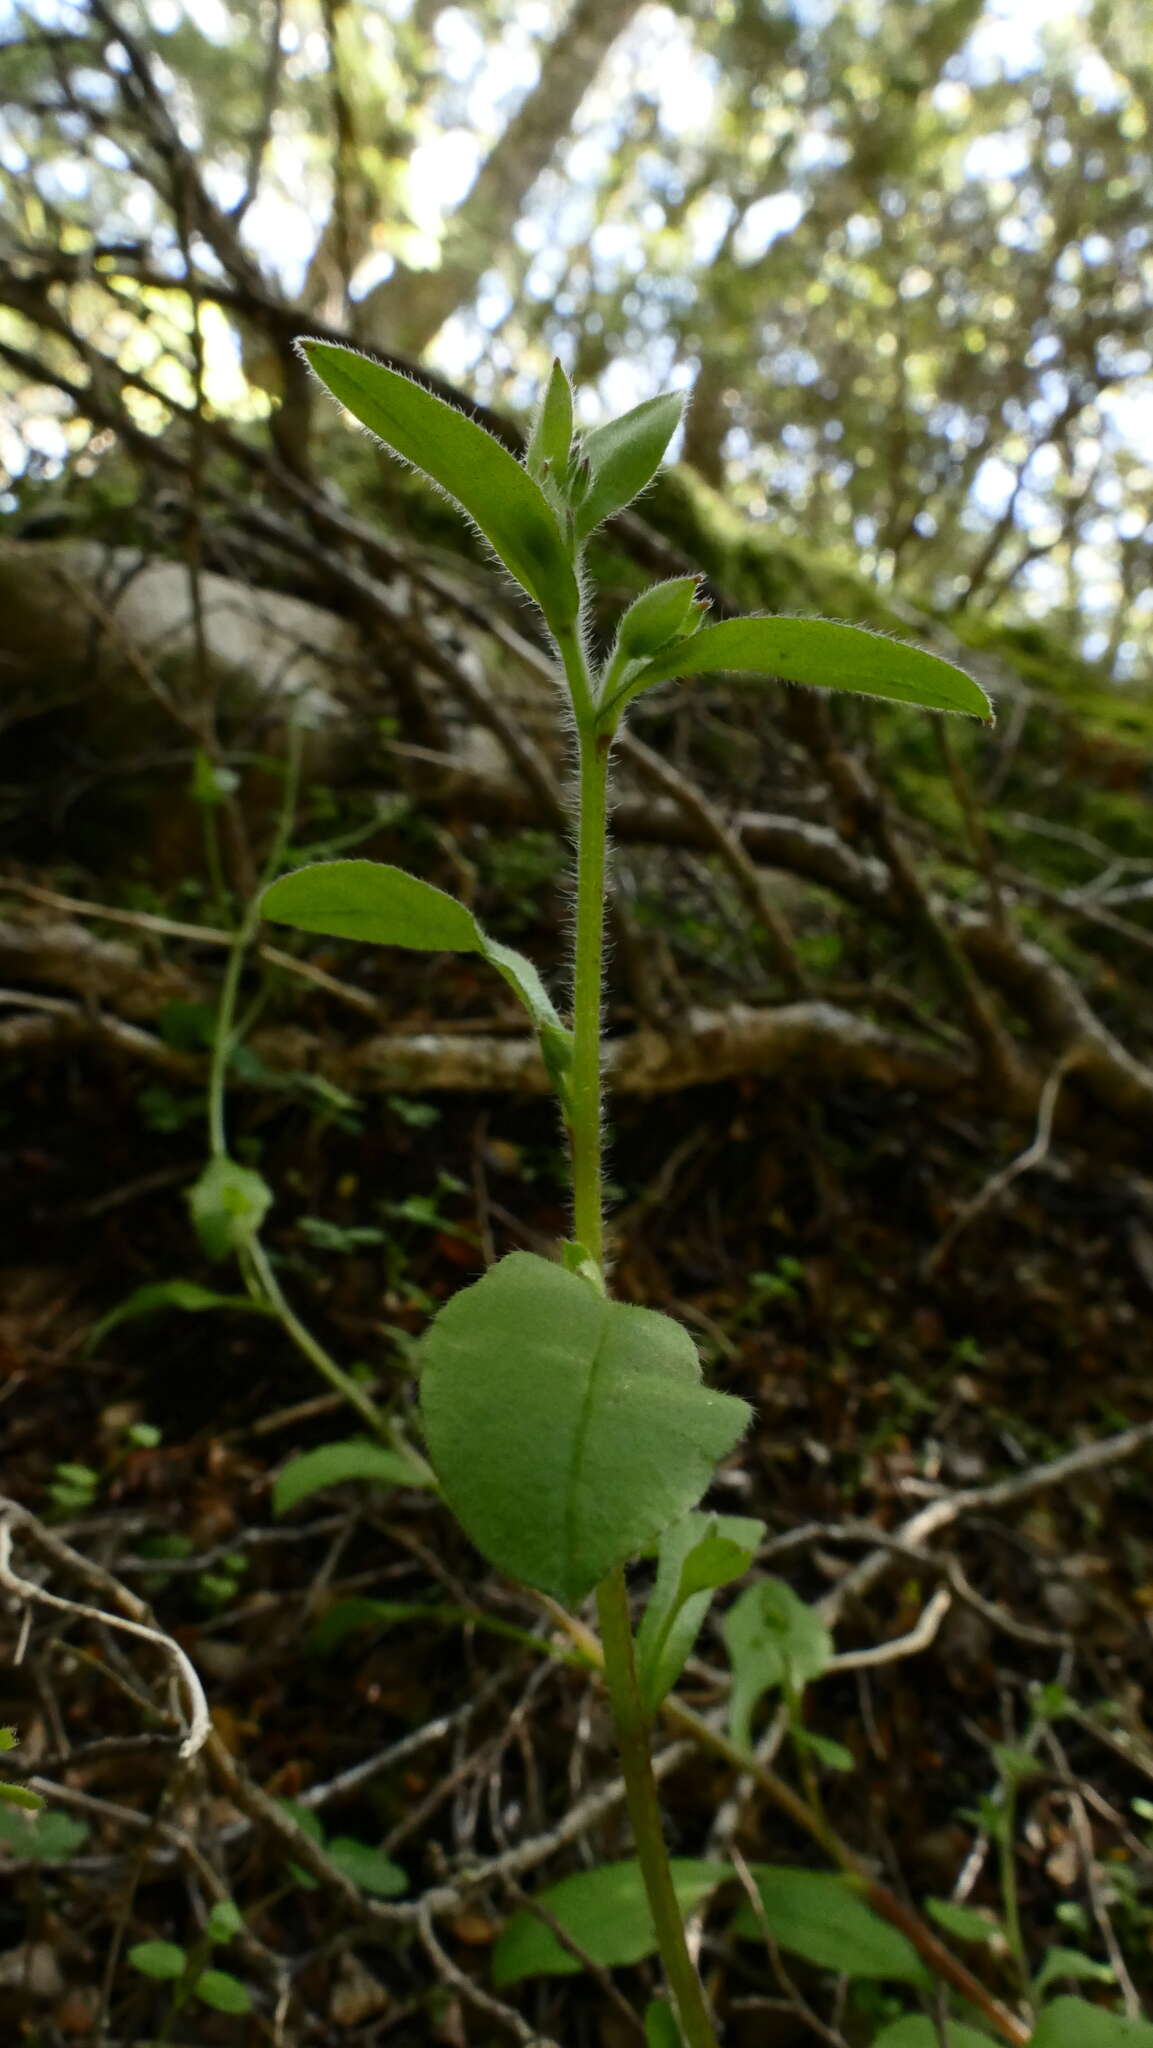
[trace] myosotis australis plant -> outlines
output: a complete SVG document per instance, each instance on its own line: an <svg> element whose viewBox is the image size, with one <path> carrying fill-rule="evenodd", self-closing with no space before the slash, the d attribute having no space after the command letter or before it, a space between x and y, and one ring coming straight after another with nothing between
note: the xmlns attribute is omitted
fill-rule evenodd
<svg viewBox="0 0 1153 2048"><path fill-rule="evenodd" d="M667 1316L613 1301L606 1286L603 1229L601 1028L608 774L614 737L633 697L655 684L717 672L845 690L989 720L989 702L969 677L939 657L866 631L822 620L758 616L710 623L693 575L656 584L627 609L606 661L589 661L582 560L589 536L651 483L682 417L682 396L664 394L589 432L574 432L573 393L560 363L554 364L522 463L479 424L405 376L344 347L306 340L301 348L320 381L387 449L423 473L465 513L544 618L567 690L579 758L576 914L570 1016L562 1018L531 961L490 937L463 903L394 867L360 860L324 862L282 877L263 893L262 915L306 931L385 945L479 954L505 979L528 1013L563 1114L571 1160L573 1235L558 1262L516 1251L452 1298L432 1323L422 1346L421 1411L427 1452L445 1499L478 1549L498 1568L572 1609L594 1591L637 1851L679 2026L688 2048L717 2048L714 2026L688 1950L664 1842L649 1747L652 1719L688 1656L710 1589L744 1569L756 1544L756 1525L688 1516L750 1421L745 1403L706 1387L690 1335ZM624 1572L628 1561L661 1546L662 1566L653 1608L634 1644Z"/></svg>

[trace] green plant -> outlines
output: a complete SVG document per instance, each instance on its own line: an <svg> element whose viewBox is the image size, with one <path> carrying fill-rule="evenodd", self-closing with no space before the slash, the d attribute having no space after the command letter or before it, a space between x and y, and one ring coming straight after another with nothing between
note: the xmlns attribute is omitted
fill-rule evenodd
<svg viewBox="0 0 1153 2048"><path fill-rule="evenodd" d="M26 1787L7 1780L0 1780L0 1823L9 1818L7 1810L16 1809L26 1814L35 1815L42 1811L45 1803L40 1796ZM18 1746L18 1737L13 1729L0 1726L0 1754L9 1753Z"/></svg>
<svg viewBox="0 0 1153 2048"><path fill-rule="evenodd" d="M222 1900L212 1907L201 1936L189 1950L168 1940L155 1939L137 1943L128 1950L127 1959L134 1969L152 1981L169 1983L173 1986L165 2032L185 2005L194 1999L220 2013L239 2015L249 2012L252 2002L246 1985L230 1972L207 1966L214 1949L230 1942L243 1929L242 1917L230 1900Z"/></svg>
<svg viewBox="0 0 1153 2048"><path fill-rule="evenodd" d="M920 650L832 621L775 617L709 620L694 575L659 583L629 605L603 663L588 659L583 556L588 537L650 484L681 421L682 398L667 393L582 436L574 431L573 391L559 362L553 366L522 464L478 424L405 377L343 347L307 341L301 348L321 383L395 455L417 468L472 520L498 559L544 615L575 729L579 767L577 891L570 1022L564 1021L532 962L488 935L467 907L403 870L359 860L327 862L279 878L263 891L261 914L309 932L425 951L475 954L500 975L527 1011L565 1121L571 1167L573 1233L558 1262L515 1252L454 1297L433 1321L422 1348L421 1409L428 1454L442 1492L470 1537L497 1567L571 1609L595 1592L643 1889L681 2033L688 2048L716 2048L712 2018L685 1943L681 1900L665 1848L649 1749L651 1720L686 1659L712 1589L745 1568L758 1536L754 1525L692 1515L718 1460L731 1452L750 1420L746 1404L704 1386L694 1343L672 1319L611 1300L605 1278L601 1020L608 780L613 741L631 700L652 686L719 671L843 690L989 719L987 698L958 668ZM219 1218L221 1239L252 1243L268 1194L228 1161L218 1144L214 1182L198 1189L200 1226ZM783 1683L793 1700L826 1653L789 1612L747 1704L770 1682ZM661 1549L651 1620L634 1646L624 1568L631 1558Z"/></svg>

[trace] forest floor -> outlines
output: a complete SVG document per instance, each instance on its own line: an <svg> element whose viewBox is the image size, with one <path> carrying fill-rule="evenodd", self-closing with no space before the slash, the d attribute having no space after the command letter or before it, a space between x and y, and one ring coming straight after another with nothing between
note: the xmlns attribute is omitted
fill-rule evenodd
<svg viewBox="0 0 1153 2048"><path fill-rule="evenodd" d="M19 1730L18 1769L58 1786L48 1841L6 1817L0 1855L13 1869L0 1903L0 2034L26 2043L481 2043L510 2037L491 1997L490 1946L524 1895L499 1858L524 1839L543 1847L519 1872L527 1891L629 1849L619 1801L597 1803L574 1842L555 1837L565 1812L615 1780L610 1731L596 1682L561 1650L535 1599L486 1572L432 1495L344 1485L275 1517L270 1483L292 1454L358 1431L276 1324L239 1308L100 1324L141 1284L180 1277L232 1295L240 1286L195 1254L183 1192L200 1168L200 1129L184 1102L109 1056L79 1049L62 1062L26 1063L5 1106L0 1416L6 1427L3 1492L145 1599L205 1679L219 1744L250 1785L402 1868L409 1899L480 1862L495 1869L431 1930L388 1918L386 1877L361 1923L211 1767L180 1768L155 1712L164 1684L156 1652L93 1621L8 1599L0 1717ZM751 1401L758 1420L710 1498L720 1510L764 1517L771 1536L819 1524L781 1568L802 1598L826 1596L863 1548L834 1531L867 1520L893 1531L932 1501L966 1494L945 1545L980 1598L954 1601L918 1653L837 1670L811 1691L809 1727L851 1750L855 1768L824 1783L828 1817L901 1896L1004 1909L986 1802L997 1793L994 1745L1031 1746L1037 1770L1020 1785L1015 1864L1025 1945L1034 1970L1056 1944L1083 1952L1153 2006L1153 1732L1141 1717L1153 1656L1153 1447L1046 1484L1048 1463L1149 1420L1153 1240L1128 1203L1126 1173L1075 1138L949 1236L963 1204L1021 1147L1020 1135L860 1086L815 1093L752 1081L613 1111L617 1292L686 1320L716 1384ZM555 1116L538 1103L387 1099L328 1115L258 1093L244 1115L278 1199L265 1236L292 1305L402 1413L411 1401L413 1343L429 1310L508 1248L546 1249L565 1229ZM733 1938L731 1892L706 1917L702 1961L732 2045L870 2040L877 2020L908 2008L879 1984L836 1993L821 1972ZM700 1857L735 1844L750 1862L815 1863L812 1845L714 1760L697 1754L663 1780L674 1853ZM640 2040L617 1999L642 2009L653 1965L628 1970L535 1980L506 1995L539 2033L572 2048ZM192 1945L215 1896L235 1899L247 1928L216 1960L252 1990L248 2015L172 2005L171 1988L130 1968L126 1949L149 1939ZM915 1628L940 1583L899 1556L836 1628L839 1654L888 1643ZM718 1638L706 1633L682 1690L705 1713L724 1697ZM17 1568L69 1599L103 1602L27 1544ZM994 1943L974 1960L995 1994L1014 2003L1013 1965ZM1036 1687L1060 1686L1056 1719L1036 1719Z"/></svg>

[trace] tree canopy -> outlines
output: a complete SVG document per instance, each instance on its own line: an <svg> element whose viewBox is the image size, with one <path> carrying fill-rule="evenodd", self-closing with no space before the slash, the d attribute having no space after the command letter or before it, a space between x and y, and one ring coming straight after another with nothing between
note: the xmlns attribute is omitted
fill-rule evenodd
<svg viewBox="0 0 1153 2048"><path fill-rule="evenodd" d="M132 419L153 434L200 377L209 405L231 418L260 418L294 380L252 309L269 300L389 353L423 359L498 404L523 412L554 349L605 404L647 395L671 379L694 390L685 455L733 504L803 544L847 550L877 584L914 588L942 611L984 608L1058 622L1068 641L1120 680L1149 675L1153 262L1148 221L1153 21L1147 3L1026 8L988 0L648 5L619 0L465 9L412 0L268 0L254 4L38 0L6 19L0 356L11 414L7 466L51 472L108 424L86 418L80 391L108 393L110 360ZM189 334L191 284L201 342Z"/></svg>

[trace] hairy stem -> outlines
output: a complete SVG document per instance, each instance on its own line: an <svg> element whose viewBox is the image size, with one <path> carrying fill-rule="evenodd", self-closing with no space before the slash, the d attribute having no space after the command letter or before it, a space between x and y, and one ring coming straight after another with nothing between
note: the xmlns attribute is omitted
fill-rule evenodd
<svg viewBox="0 0 1153 2048"><path fill-rule="evenodd" d="M651 1764L650 1727L637 1682L624 1569L618 1566L598 1587L597 1596L605 1675L614 1717L632 1828L663 1964L686 2048L717 2048L717 2039L698 1975L690 1957L663 1834L658 1794Z"/></svg>
<svg viewBox="0 0 1153 2048"><path fill-rule="evenodd" d="M577 918L573 996L573 1062L571 1071L569 1120L574 1204L574 1233L599 1268L604 1257L602 1174L602 1055L601 1032L607 796L608 746L591 733L581 732Z"/></svg>
<svg viewBox="0 0 1153 2048"><path fill-rule="evenodd" d="M602 1138L602 1002L609 739L595 732L595 702L583 650L575 633L561 648L578 726L580 755L577 908L573 990L573 1052L568 1111L572 1169L575 1236L600 1269L604 1262ZM638 1688L624 1571L618 1567L597 1587L605 1677L615 1721L631 1819L664 1969L687 2048L718 2048L701 1985L687 1947L662 1828L658 1794L651 1761L650 1726Z"/></svg>

